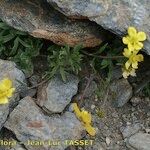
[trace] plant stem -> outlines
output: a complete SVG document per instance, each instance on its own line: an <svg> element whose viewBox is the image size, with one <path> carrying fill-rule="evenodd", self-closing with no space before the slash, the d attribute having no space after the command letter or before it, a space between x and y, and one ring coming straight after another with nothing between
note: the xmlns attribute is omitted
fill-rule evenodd
<svg viewBox="0 0 150 150"><path fill-rule="evenodd" d="M113 59L124 58L124 56L108 56L96 55L83 51L81 52L86 55L100 58L105 59Z"/></svg>

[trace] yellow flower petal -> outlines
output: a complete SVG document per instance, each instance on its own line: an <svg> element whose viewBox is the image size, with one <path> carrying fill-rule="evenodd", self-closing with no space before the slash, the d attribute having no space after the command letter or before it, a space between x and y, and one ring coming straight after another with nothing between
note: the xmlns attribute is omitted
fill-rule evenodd
<svg viewBox="0 0 150 150"><path fill-rule="evenodd" d="M79 120L81 116L81 111L79 109L77 105L77 103L73 103L73 105L72 103L73 109L75 113L78 118Z"/></svg>
<svg viewBox="0 0 150 150"><path fill-rule="evenodd" d="M130 72L130 75L134 77L136 76L135 69L133 67Z"/></svg>
<svg viewBox="0 0 150 150"><path fill-rule="evenodd" d="M140 62L144 60L144 58L142 54L138 54L137 56L137 60Z"/></svg>
<svg viewBox="0 0 150 150"><path fill-rule="evenodd" d="M12 87L12 81L7 78L3 80L3 83L8 89Z"/></svg>
<svg viewBox="0 0 150 150"><path fill-rule="evenodd" d="M96 132L95 128L93 127L89 124L85 124L84 126L86 130L91 136L95 136Z"/></svg>
<svg viewBox="0 0 150 150"><path fill-rule="evenodd" d="M125 68L128 70L131 64L132 63L128 60L125 64Z"/></svg>
<svg viewBox="0 0 150 150"><path fill-rule="evenodd" d="M136 61L137 62L133 62L132 65L133 68L136 69L138 68L138 62Z"/></svg>
<svg viewBox="0 0 150 150"><path fill-rule="evenodd" d="M124 50L123 55L128 58L130 57L132 53L130 52L132 51L126 48L124 48Z"/></svg>
<svg viewBox="0 0 150 150"><path fill-rule="evenodd" d="M130 75L129 74L128 72L124 70L122 75L123 75L124 78L126 78Z"/></svg>
<svg viewBox="0 0 150 150"><path fill-rule="evenodd" d="M8 98L6 97L0 97L0 104L7 104L8 102Z"/></svg>
<svg viewBox="0 0 150 150"><path fill-rule="evenodd" d="M125 37L123 37L122 40L124 44L128 44L130 41L129 42L129 37L127 36Z"/></svg>
<svg viewBox="0 0 150 150"><path fill-rule="evenodd" d="M10 98L15 90L15 88L12 88L12 81L7 78L4 78L0 83L0 104L4 104L8 103L8 98Z"/></svg>
<svg viewBox="0 0 150 150"><path fill-rule="evenodd" d="M129 27L128 30L129 37L130 35L131 37L136 36L137 32L135 28L133 27Z"/></svg>
<svg viewBox="0 0 150 150"><path fill-rule="evenodd" d="M81 117L83 122L89 124L91 123L92 118L90 113L84 110L81 112Z"/></svg>
<svg viewBox="0 0 150 150"><path fill-rule="evenodd" d="M15 88L12 88L8 90L7 97L10 97L8 98L12 97L13 94L15 90Z"/></svg>
<svg viewBox="0 0 150 150"><path fill-rule="evenodd" d="M134 46L130 43L128 43L128 48L131 52L132 51L134 50Z"/></svg>
<svg viewBox="0 0 150 150"><path fill-rule="evenodd" d="M135 50L139 50L143 48L143 43L139 42L138 41L135 45L134 43L134 48Z"/></svg>
<svg viewBox="0 0 150 150"><path fill-rule="evenodd" d="M146 39L146 34L143 32L138 32L137 37L138 35L138 41L145 41Z"/></svg>

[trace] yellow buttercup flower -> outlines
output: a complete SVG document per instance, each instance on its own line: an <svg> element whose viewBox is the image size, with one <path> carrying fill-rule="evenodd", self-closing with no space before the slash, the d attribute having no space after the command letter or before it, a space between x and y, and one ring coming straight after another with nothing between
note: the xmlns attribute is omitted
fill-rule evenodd
<svg viewBox="0 0 150 150"><path fill-rule="evenodd" d="M139 50L143 48L143 44L142 41L146 40L146 34L143 32L137 32L137 30L133 27L129 27L128 30L128 35L122 39L123 43L127 45L128 47L129 48L124 48L123 56L124 55L127 59L128 57L128 59L125 64L122 70L123 70L123 77L126 78L130 75L132 76L136 76L135 69L138 69L138 62L142 62L144 59L143 55L142 54L138 54Z"/></svg>
<svg viewBox="0 0 150 150"><path fill-rule="evenodd" d="M138 51L143 48L143 43L141 42L146 40L146 34L143 32L137 32L137 30L133 27L129 27L128 30L128 35L122 39L124 44L128 45L128 49L132 51L133 50Z"/></svg>
<svg viewBox="0 0 150 150"><path fill-rule="evenodd" d="M89 124L85 124L84 126L86 130L91 136L95 136L96 132L95 128L93 127Z"/></svg>
<svg viewBox="0 0 150 150"><path fill-rule="evenodd" d="M123 74L122 74L124 78L128 78L129 75L134 76L132 77L136 76L135 69L130 67L129 69L126 69L124 66L122 70L123 72Z"/></svg>
<svg viewBox="0 0 150 150"><path fill-rule="evenodd" d="M15 90L15 88L12 88L12 81L7 78L4 78L0 83L0 104L4 104L8 103L8 100L11 96L12 98L13 93Z"/></svg>
<svg viewBox="0 0 150 150"><path fill-rule="evenodd" d="M78 104L74 103L72 104L73 108L73 109L77 117L80 121L82 121L83 124L87 132L92 136L93 136L97 133L96 132L95 128L91 126L92 118L90 113L84 110L80 111L80 110L77 105Z"/></svg>
<svg viewBox="0 0 150 150"><path fill-rule="evenodd" d="M91 124L91 119L92 121L91 114L90 113L84 110L81 111L81 115L82 121L86 124Z"/></svg>
<svg viewBox="0 0 150 150"><path fill-rule="evenodd" d="M135 69L139 68L138 67L138 62L142 62L144 59L143 55L141 54L137 54L139 55L132 54L129 58L129 59L125 64L125 68L128 69L129 69L130 66Z"/></svg>

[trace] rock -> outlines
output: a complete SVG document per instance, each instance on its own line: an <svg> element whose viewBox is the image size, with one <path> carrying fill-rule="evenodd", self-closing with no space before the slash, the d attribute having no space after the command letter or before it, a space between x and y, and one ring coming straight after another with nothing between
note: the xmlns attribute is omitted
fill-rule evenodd
<svg viewBox="0 0 150 150"><path fill-rule="evenodd" d="M133 106L137 106L142 100L140 97L135 96L131 98L130 102L131 102Z"/></svg>
<svg viewBox="0 0 150 150"><path fill-rule="evenodd" d="M62 112L64 109L70 102L73 96L77 93L78 87L78 82L79 82L77 77L73 75L69 74L67 76L67 81L65 82L63 82L61 76L58 75L53 78L44 86L39 88L38 93L38 99L37 103L42 107L49 112L53 112L55 113Z"/></svg>
<svg viewBox="0 0 150 150"><path fill-rule="evenodd" d="M150 5L150 1L146 0L121 0L117 1L111 0L86 0L82 3L78 0L46 0L53 6L62 13L67 16L74 18L82 19L83 17L85 18L89 18L89 20L94 21L101 26L106 29L121 36L122 36L126 33L127 29L129 26L133 26L137 27L138 30L146 32L148 40L145 43L145 47L146 51L150 56L150 21L149 23L150 17L150 9L149 11Z"/></svg>
<svg viewBox="0 0 150 150"><path fill-rule="evenodd" d="M74 140L81 139L82 137L82 133L84 129L81 123L80 122L73 113L69 112L65 112L62 116L57 115L49 117L50 116L46 116L30 97L26 97L20 101L17 107L13 110L4 126L15 134L17 139L23 143L28 150L35 150L35 146L28 142L43 142L43 144L36 146L36 150L63 150L68 146L64 144L65 140ZM52 142L59 143L54 146L52 146Z"/></svg>
<svg viewBox="0 0 150 150"><path fill-rule="evenodd" d="M115 66L113 70L112 71L112 75L111 80L115 80L121 78L122 78L122 70L120 66Z"/></svg>
<svg viewBox="0 0 150 150"><path fill-rule="evenodd" d="M133 92L132 89L131 85L129 83L126 79L118 79L120 80L116 80L110 85L110 89L112 93L115 100L114 105L117 107L121 107L128 102L131 97Z"/></svg>
<svg viewBox="0 0 150 150"><path fill-rule="evenodd" d="M90 145L89 145L84 149L89 150L106 150L106 146L107 147L105 142L101 142L100 140L94 139L92 146Z"/></svg>
<svg viewBox="0 0 150 150"><path fill-rule="evenodd" d="M91 81L88 86L88 82L90 82L88 80L91 80L89 79L87 80L82 81L81 84L80 90L82 91L81 94L81 96L84 92L84 98L89 98L94 94L98 87L96 82L95 81ZM86 91L85 89L86 87Z"/></svg>
<svg viewBox="0 0 150 150"><path fill-rule="evenodd" d="M8 1L4 0L0 0L0 18L8 24L13 27L19 30L27 32L31 35L35 37L47 39L52 41L57 44L62 45L68 44L70 46L74 46L80 43L85 47L94 47L100 44L101 43L103 38L102 35L103 30L95 23L87 21L89 20L84 20L78 21L70 19L66 17L51 7L46 1L40 0L27 0L29 1L24 0L20 1L16 0L10 0Z"/></svg>
<svg viewBox="0 0 150 150"><path fill-rule="evenodd" d="M110 138L108 137L106 137L106 144L109 146L111 142Z"/></svg>
<svg viewBox="0 0 150 150"><path fill-rule="evenodd" d="M130 148L131 147L135 149L136 150L149 150L150 148L150 134L144 133L136 133L136 134L130 137L127 141L127 146Z"/></svg>
<svg viewBox="0 0 150 150"><path fill-rule="evenodd" d="M8 141L12 143L11 144L6 146L2 146L3 150L26 150L19 142L12 138L8 139L4 139L4 141Z"/></svg>
<svg viewBox="0 0 150 150"><path fill-rule="evenodd" d="M4 123L6 120L9 113L9 106L7 105L0 105L0 130L2 128Z"/></svg>
<svg viewBox="0 0 150 150"><path fill-rule="evenodd" d="M38 90L34 88L32 89L27 90L29 89L27 89L21 92L20 94L21 98L23 98L27 96L34 97L36 95L37 91Z"/></svg>
<svg viewBox="0 0 150 150"><path fill-rule="evenodd" d="M139 131L142 127L142 125L138 123L134 124L128 125L125 127L121 127L121 129L120 129L124 139L129 137L133 135Z"/></svg>
<svg viewBox="0 0 150 150"><path fill-rule="evenodd" d="M15 63L14 63L10 61L2 60L0 58L0 81L4 79L2 78L7 78L11 79L13 83L13 87L15 87L17 92L17 90L23 90L24 86L23 86L16 80L22 81L20 82L25 82L25 77L22 71L16 68L16 67ZM0 105L0 129L1 129L3 125L6 120L9 113L9 111L11 111L18 102L19 100L19 95L18 93L14 93L14 94L10 99L10 103L5 105Z"/></svg>

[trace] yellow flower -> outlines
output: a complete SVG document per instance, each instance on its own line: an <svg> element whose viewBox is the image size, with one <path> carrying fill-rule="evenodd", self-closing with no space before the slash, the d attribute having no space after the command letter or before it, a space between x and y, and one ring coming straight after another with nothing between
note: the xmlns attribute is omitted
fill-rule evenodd
<svg viewBox="0 0 150 150"><path fill-rule="evenodd" d="M141 54L137 54L139 55L132 54L129 58L129 59L125 64L126 69L128 70L130 66L135 69L139 68L138 67L138 62L140 62L144 60L143 55Z"/></svg>
<svg viewBox="0 0 150 150"><path fill-rule="evenodd" d="M78 103L74 103L72 104L73 108L73 109L78 119L82 118L81 117L81 112L78 107L77 104Z"/></svg>
<svg viewBox="0 0 150 150"><path fill-rule="evenodd" d="M91 136L95 136L96 132L95 128L93 127L89 124L85 124L84 126L86 130Z"/></svg>
<svg viewBox="0 0 150 150"><path fill-rule="evenodd" d="M126 48L124 48L124 50L123 55L128 58L131 56L132 52L132 51Z"/></svg>
<svg viewBox="0 0 150 150"><path fill-rule="evenodd" d="M15 90L15 88L12 88L12 81L7 78L4 78L0 83L0 104L4 104L8 103L8 98L12 97L12 95Z"/></svg>
<svg viewBox="0 0 150 150"><path fill-rule="evenodd" d="M135 69L130 67L131 68L127 69L125 67L121 70L123 70L123 74L122 74L124 78L127 78L130 74L132 76L136 76Z"/></svg>
<svg viewBox="0 0 150 150"><path fill-rule="evenodd" d="M138 51L143 48L143 43L141 42L146 40L146 34L143 32L137 32L137 30L133 27L129 27L128 30L128 35L122 39L124 44L128 45L128 49L132 51L133 50Z"/></svg>
<svg viewBox="0 0 150 150"><path fill-rule="evenodd" d="M72 104L73 108L73 109L78 119L81 120L87 132L92 136L94 136L96 133L95 128L91 126L91 124L92 118L90 113L84 110L80 111L80 110L77 105L78 104L74 103Z"/></svg>
<svg viewBox="0 0 150 150"><path fill-rule="evenodd" d="M81 115L82 121L86 124L90 124L92 119L91 114L88 112L84 110L82 110Z"/></svg>

